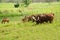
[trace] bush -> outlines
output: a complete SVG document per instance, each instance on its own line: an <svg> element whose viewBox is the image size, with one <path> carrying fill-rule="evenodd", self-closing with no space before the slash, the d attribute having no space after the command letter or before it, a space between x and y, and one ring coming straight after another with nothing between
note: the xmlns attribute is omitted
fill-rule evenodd
<svg viewBox="0 0 60 40"><path fill-rule="evenodd" d="M60 1L60 0L56 0L59 1Z"/></svg>
<svg viewBox="0 0 60 40"><path fill-rule="evenodd" d="M17 8L19 7L19 4L15 4L14 7Z"/></svg>
<svg viewBox="0 0 60 40"><path fill-rule="evenodd" d="M33 1L31 0L23 0L23 2L25 5L26 6L27 6Z"/></svg>

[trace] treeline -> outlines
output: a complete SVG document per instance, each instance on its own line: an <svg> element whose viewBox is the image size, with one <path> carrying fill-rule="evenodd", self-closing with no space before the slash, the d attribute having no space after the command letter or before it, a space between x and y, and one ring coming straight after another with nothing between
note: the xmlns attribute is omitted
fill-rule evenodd
<svg viewBox="0 0 60 40"><path fill-rule="evenodd" d="M16 2L20 3L24 1L25 0L0 0L0 3L18 3ZM55 2L60 1L60 0L32 0L32 2ZM27 1L28 1L29 0L27 0Z"/></svg>

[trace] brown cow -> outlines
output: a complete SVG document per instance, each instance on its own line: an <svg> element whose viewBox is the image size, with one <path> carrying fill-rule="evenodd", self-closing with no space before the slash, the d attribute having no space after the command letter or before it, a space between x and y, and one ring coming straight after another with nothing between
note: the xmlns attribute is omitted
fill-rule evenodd
<svg viewBox="0 0 60 40"><path fill-rule="evenodd" d="M48 13L50 14L42 14L34 16L34 19L36 23L37 24L46 22L46 23L50 22L48 23L52 23L52 22L54 18L54 14L52 13Z"/></svg>
<svg viewBox="0 0 60 40"><path fill-rule="evenodd" d="M54 18L54 14L52 13L48 13L50 14L46 14L46 21L50 23L52 23L52 22Z"/></svg>
<svg viewBox="0 0 60 40"><path fill-rule="evenodd" d="M2 23L4 23L5 25L6 22L9 23L9 19L7 18L3 18L1 22Z"/></svg>
<svg viewBox="0 0 60 40"><path fill-rule="evenodd" d="M33 18L35 18L33 16L35 15L30 15L32 16L25 16L22 20L23 22L27 22L31 21L34 22Z"/></svg>

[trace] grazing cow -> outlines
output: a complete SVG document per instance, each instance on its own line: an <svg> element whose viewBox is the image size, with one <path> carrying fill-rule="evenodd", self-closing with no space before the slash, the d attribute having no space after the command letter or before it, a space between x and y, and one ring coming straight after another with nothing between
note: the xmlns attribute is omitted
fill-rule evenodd
<svg viewBox="0 0 60 40"><path fill-rule="evenodd" d="M37 14L33 16L33 20L37 23L35 24L43 23L46 18L45 15L39 14Z"/></svg>
<svg viewBox="0 0 60 40"><path fill-rule="evenodd" d="M34 22L32 17L33 15L29 16L25 16L22 20L24 22L26 22L29 21L27 22L32 21Z"/></svg>
<svg viewBox="0 0 60 40"><path fill-rule="evenodd" d="M42 14L37 14L32 17L35 23L36 22L38 24L40 20L39 21L39 16Z"/></svg>
<svg viewBox="0 0 60 40"><path fill-rule="evenodd" d="M50 14L46 14L46 21L50 23L52 23L52 22L54 18L54 14L52 13L48 13Z"/></svg>
<svg viewBox="0 0 60 40"><path fill-rule="evenodd" d="M6 22L9 23L9 19L7 18L3 18L1 22L2 23L4 23L5 25Z"/></svg>
<svg viewBox="0 0 60 40"><path fill-rule="evenodd" d="M48 13L50 14L39 14L35 16L34 15L34 19L36 23L37 24L46 22L46 23L50 22L48 23L52 23L52 22L54 18L54 14L52 13Z"/></svg>
<svg viewBox="0 0 60 40"><path fill-rule="evenodd" d="M37 17L36 23L38 23L36 24L43 23L46 21L46 16L43 14L41 14L38 16Z"/></svg>

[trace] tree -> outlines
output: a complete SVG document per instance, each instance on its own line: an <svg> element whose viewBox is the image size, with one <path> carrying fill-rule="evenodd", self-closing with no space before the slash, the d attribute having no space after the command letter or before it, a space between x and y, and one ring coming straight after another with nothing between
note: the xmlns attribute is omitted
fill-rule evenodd
<svg viewBox="0 0 60 40"><path fill-rule="evenodd" d="M60 1L60 0L56 0L59 1Z"/></svg>
<svg viewBox="0 0 60 40"><path fill-rule="evenodd" d="M17 0L16 3L15 5L14 3L14 7L17 8L19 7L19 1Z"/></svg>
<svg viewBox="0 0 60 40"><path fill-rule="evenodd" d="M0 4L1 2L1 0L0 0Z"/></svg>
<svg viewBox="0 0 60 40"><path fill-rule="evenodd" d="M52 1L50 0L46 0L47 3L48 1L48 3Z"/></svg>
<svg viewBox="0 0 60 40"><path fill-rule="evenodd" d="M23 2L25 5L26 6L27 6L33 1L31 0L23 0Z"/></svg>
<svg viewBox="0 0 60 40"><path fill-rule="evenodd" d="M13 0L9 0L9 2L13 3L15 1Z"/></svg>

